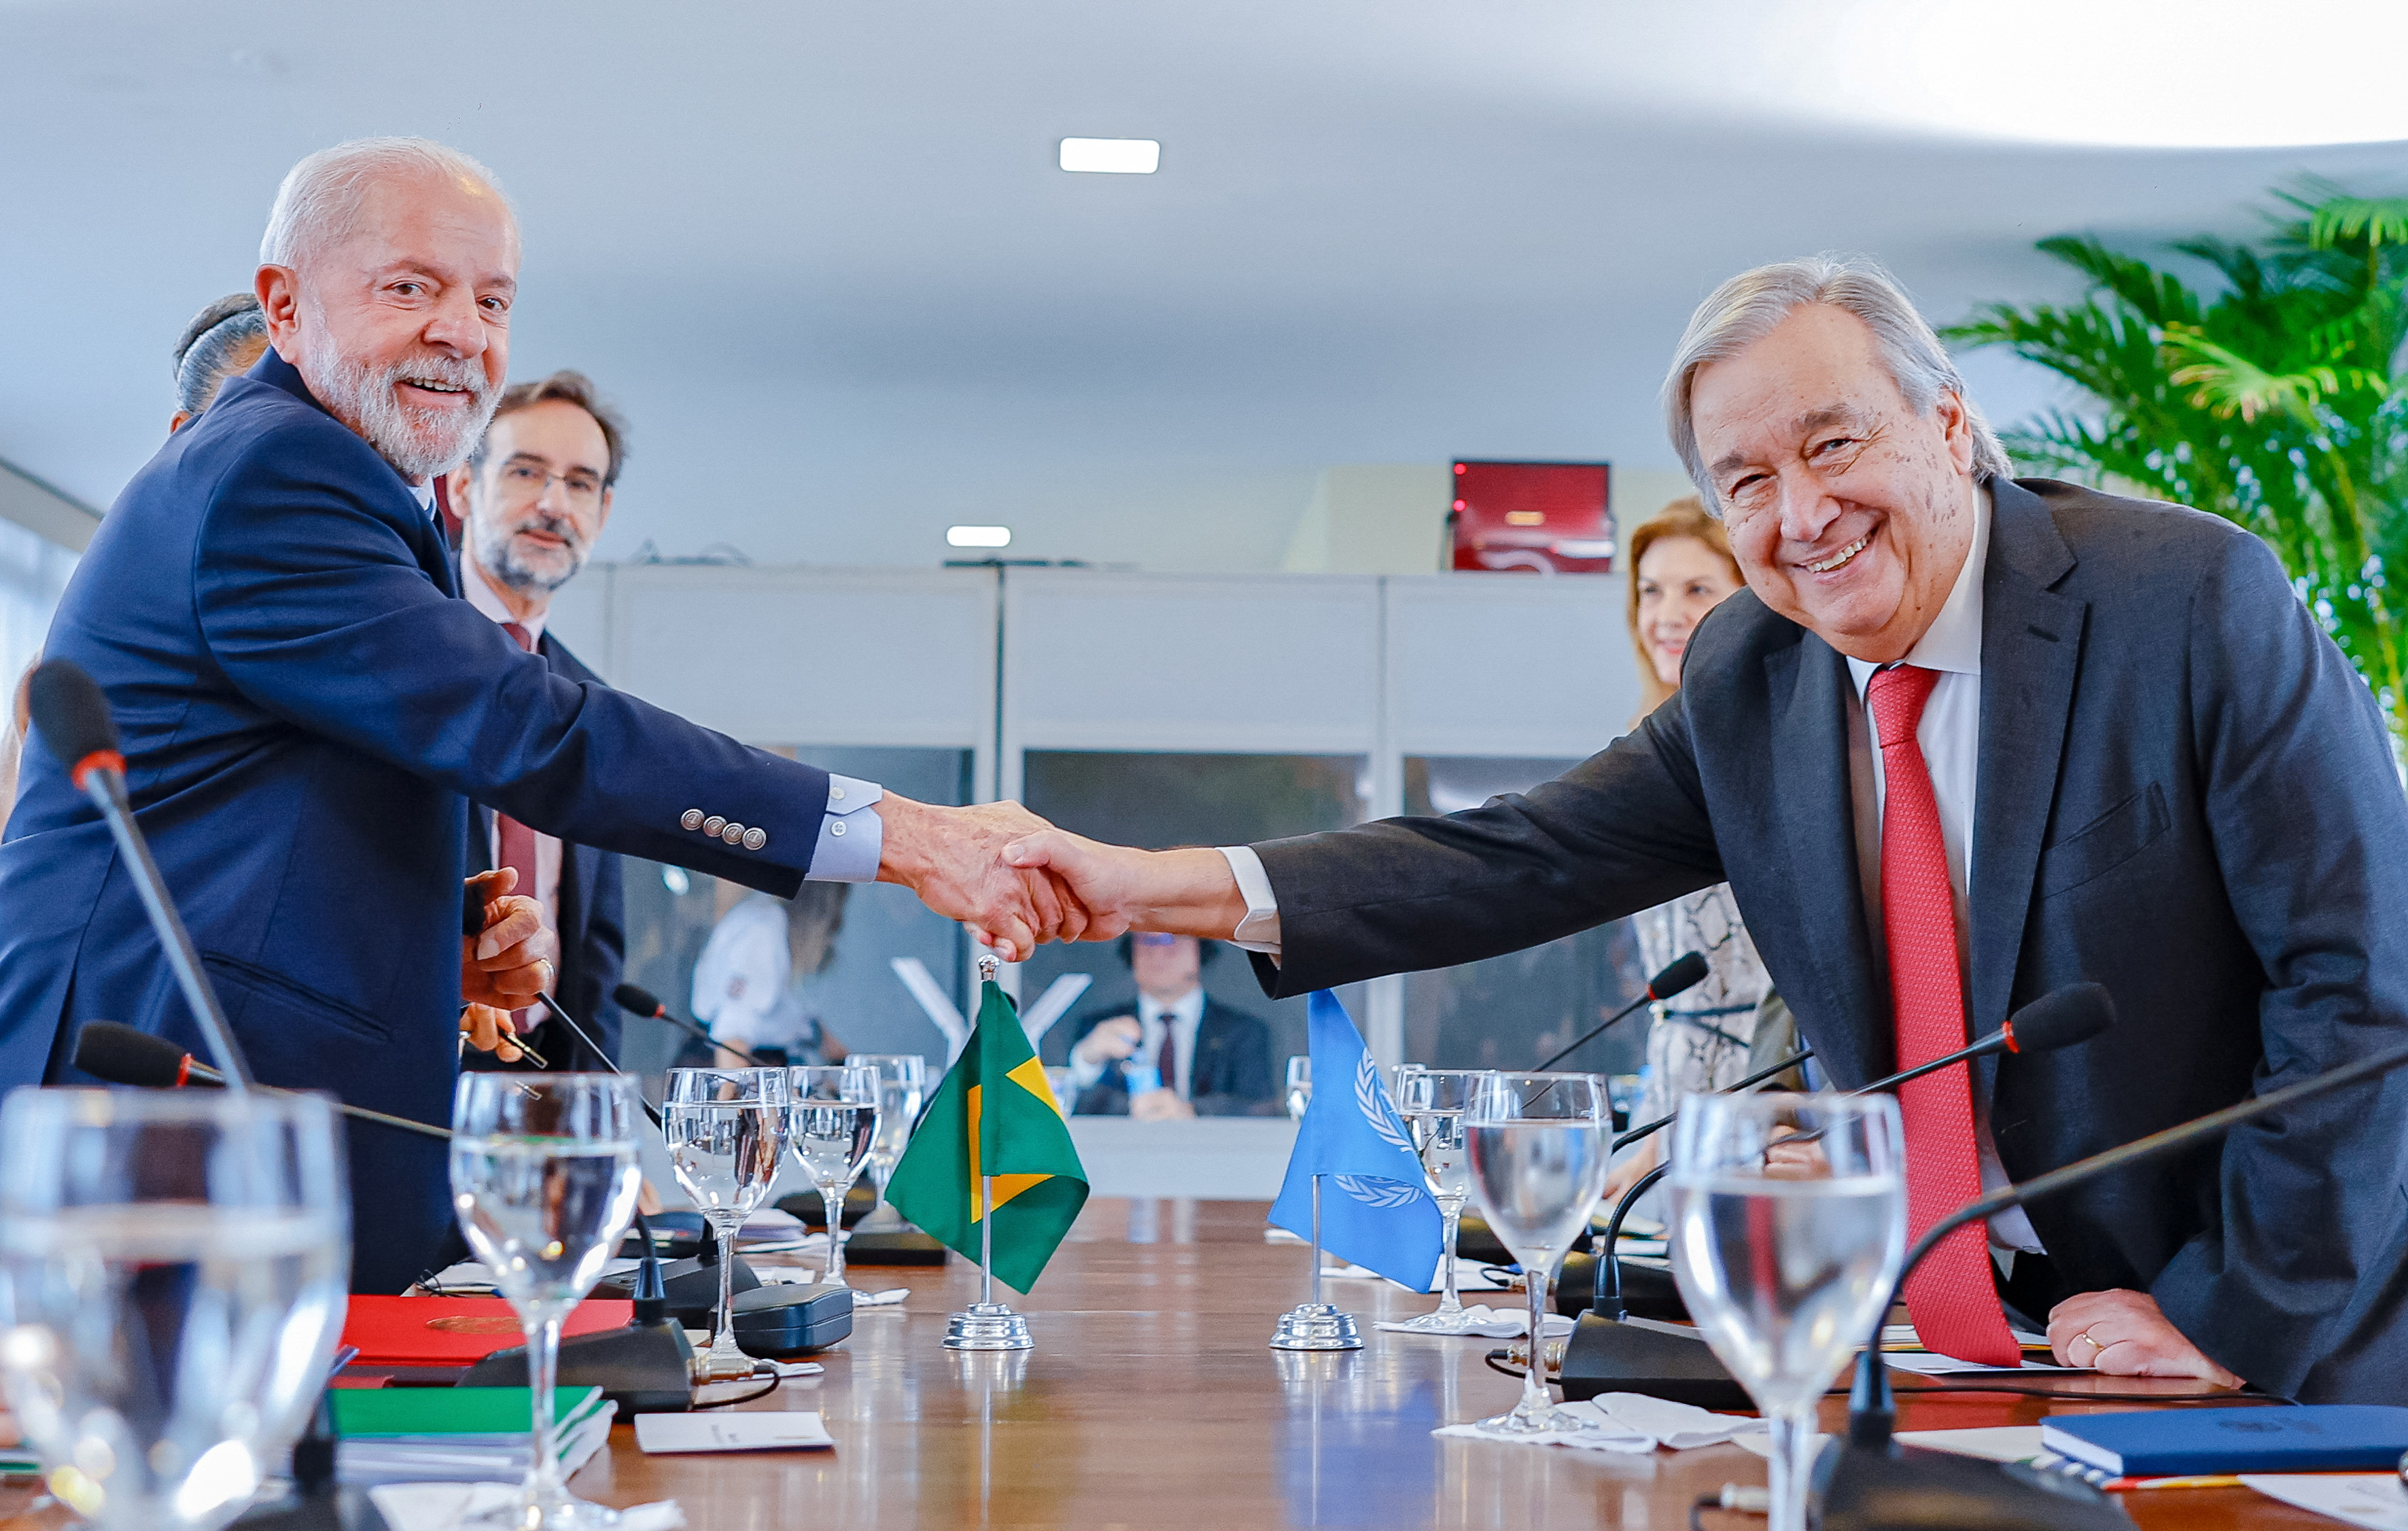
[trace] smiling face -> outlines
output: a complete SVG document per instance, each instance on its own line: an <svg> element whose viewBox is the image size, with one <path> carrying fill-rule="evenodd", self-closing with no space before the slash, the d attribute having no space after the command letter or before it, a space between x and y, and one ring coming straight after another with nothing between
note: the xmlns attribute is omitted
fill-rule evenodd
<svg viewBox="0 0 2408 1531"><path fill-rule="evenodd" d="M482 432L507 376L509 318L519 255L515 222L491 188L423 172L373 184L350 229L306 250L295 266L263 265L256 282L273 346L296 369L318 400L415 483L464 459Z"/></svg>
<svg viewBox="0 0 2408 1531"><path fill-rule="evenodd" d="M1741 587L1728 563L1719 551L1695 537L1666 536L1650 542L1638 563L1638 632L1659 681L1668 689L1677 688L1686 642L1703 615Z"/></svg>
<svg viewBox="0 0 2408 1531"><path fill-rule="evenodd" d="M544 399L497 418L487 432L485 456L479 469L457 471L452 480L453 500L466 523L468 552L497 584L524 594L546 595L569 580L580 568L608 519L611 492L605 486L609 462L608 439L592 413L564 399Z"/></svg>
<svg viewBox="0 0 2408 1531"><path fill-rule="evenodd" d="M1871 331L1853 314L1827 304L1798 308L1761 340L1733 357L1700 367L1691 384L1691 412L1698 448L1732 546L1749 585L1768 607L1814 632L1846 655L1875 663L1902 659L1936 618L1970 550L1974 516L1971 430L1962 401L1946 393L1918 415L1884 366Z"/></svg>

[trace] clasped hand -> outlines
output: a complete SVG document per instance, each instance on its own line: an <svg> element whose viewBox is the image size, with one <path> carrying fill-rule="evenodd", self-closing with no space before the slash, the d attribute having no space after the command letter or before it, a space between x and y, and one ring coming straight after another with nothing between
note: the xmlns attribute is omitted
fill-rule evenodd
<svg viewBox="0 0 2408 1531"><path fill-rule="evenodd" d="M556 937L543 925L541 907L534 897L515 894L517 870L507 867L467 879L468 887L483 891L486 922L479 936L462 938L462 989L464 1004L458 1025L471 1046L511 1063L523 1055L510 1039L515 1033L509 1011L524 1008L551 987L555 975Z"/></svg>

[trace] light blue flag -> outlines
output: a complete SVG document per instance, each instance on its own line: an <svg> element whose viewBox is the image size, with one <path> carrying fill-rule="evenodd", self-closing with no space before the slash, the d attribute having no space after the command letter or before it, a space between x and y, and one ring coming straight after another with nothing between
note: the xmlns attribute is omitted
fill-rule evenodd
<svg viewBox="0 0 2408 1531"><path fill-rule="evenodd" d="M1324 990L1309 996L1309 1048L1314 1087L1280 1193L1269 1212L1268 1222L1310 1239L1312 1229L1312 1176L1322 1176L1322 1247L1418 1292L1426 1291L1441 1252L1441 1221L1410 1138L1354 1023L1335 995Z"/></svg>

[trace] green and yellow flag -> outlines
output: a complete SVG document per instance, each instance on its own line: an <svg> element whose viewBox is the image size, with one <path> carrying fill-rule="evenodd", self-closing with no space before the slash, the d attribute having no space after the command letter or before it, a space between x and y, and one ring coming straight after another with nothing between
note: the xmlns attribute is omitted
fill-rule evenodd
<svg viewBox="0 0 2408 1531"><path fill-rule="evenodd" d="M886 1199L907 1219L974 1262L980 1256L980 1179L993 1175L992 1270L996 1278L1024 1295L1031 1288L1089 1195L1084 1172L1062 1113L1011 1004L994 981L984 980L976 1025L959 1059L946 1076L888 1181Z"/></svg>

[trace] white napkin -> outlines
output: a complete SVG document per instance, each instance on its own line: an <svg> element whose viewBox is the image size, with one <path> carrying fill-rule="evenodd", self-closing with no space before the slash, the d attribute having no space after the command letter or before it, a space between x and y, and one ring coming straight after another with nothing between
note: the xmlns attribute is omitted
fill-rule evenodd
<svg viewBox="0 0 2408 1531"><path fill-rule="evenodd" d="M1495 1338L1514 1338L1527 1333L1527 1312L1518 1309L1497 1309L1484 1305L1470 1305L1463 1309L1445 1328L1423 1322L1383 1321L1375 1324L1375 1328L1398 1332ZM1545 1331L1548 1336L1569 1335L1575 1328L1574 1320L1555 1312L1545 1315ZM1435 1313L1423 1318L1435 1319Z"/></svg>
<svg viewBox="0 0 2408 1531"><path fill-rule="evenodd" d="M1627 1393L1612 1393L1589 1400L1560 1405L1560 1410L1577 1422L1573 1427L1534 1436L1498 1432L1472 1422L1434 1430L1433 1435L1636 1453L1658 1449L1685 1450L1730 1441L1742 1431L1761 1431L1761 1422L1752 1418L1713 1413L1689 1405Z"/></svg>
<svg viewBox="0 0 2408 1531"><path fill-rule="evenodd" d="M2375 1531L2401 1531L2408 1526L2408 1495L2395 1472L2358 1474L2330 1474L2239 1475L2242 1484L2282 1502Z"/></svg>
<svg viewBox="0 0 2408 1531"><path fill-rule="evenodd" d="M819 1279L818 1271L806 1267L765 1267L755 1272L763 1285L796 1284L805 1285L815 1284ZM896 1288L873 1292L854 1291L854 1308L900 1305L910 1294L910 1288Z"/></svg>
<svg viewBox="0 0 2408 1531"><path fill-rule="evenodd" d="M392 1531L451 1531L475 1516L516 1503L523 1490L515 1483L388 1483L368 1489L372 1502ZM687 1524L677 1500L666 1500L620 1510L619 1531L674 1531Z"/></svg>

